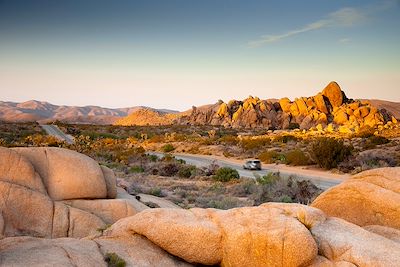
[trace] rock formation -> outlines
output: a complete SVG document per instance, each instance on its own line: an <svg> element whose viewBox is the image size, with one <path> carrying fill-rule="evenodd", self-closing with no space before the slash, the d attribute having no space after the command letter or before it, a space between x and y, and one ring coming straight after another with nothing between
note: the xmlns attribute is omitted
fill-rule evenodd
<svg viewBox="0 0 400 267"><path fill-rule="evenodd" d="M15 148L11 149L0 147L0 205L2 226L0 230L0 234L4 236L13 236L26 235L51 238L62 237L83 237L95 232L107 224L111 224L124 217L133 215L147 207L133 198L129 199L125 196L115 199L117 195L116 179L112 171L104 166L100 166L92 159L79 153L65 149L57 148Z"/></svg>
<svg viewBox="0 0 400 267"><path fill-rule="evenodd" d="M400 229L400 167L382 168L365 171L354 176L349 180L324 192L313 202L312 206L323 210L327 215L341 218L360 226L378 225Z"/></svg>
<svg viewBox="0 0 400 267"><path fill-rule="evenodd" d="M118 120L113 124L117 125L128 126L136 125L140 126L151 125L168 125L172 124L173 120L176 116L175 114L172 114L147 108L142 108L144 109L139 109L135 111L126 117L122 118Z"/></svg>
<svg viewBox="0 0 400 267"><path fill-rule="evenodd" d="M14 149L0 148L0 266L108 266L104 260L110 252L123 259L128 266L180 266L203 265L246 266L397 266L400 261L400 168L384 168L364 172L325 192L309 206L283 203L266 203L256 207L247 207L224 210L194 208L189 210L169 208L147 209L133 200L121 189L116 189L112 172L99 166L91 159L74 152L57 148L22 148ZM91 195L90 199L85 199L84 194L77 189L89 184L92 188L85 188L85 194ZM115 194L117 190L117 199L104 199ZM105 224L113 224L108 230ZM64 237L86 237L81 239ZM101 228L101 233L95 230Z"/></svg>
<svg viewBox="0 0 400 267"><path fill-rule="evenodd" d="M373 127L384 124L392 119L392 115L384 116L388 112L379 110L368 102L348 99L344 93L336 82L331 82L319 93L315 96L311 97L301 97L291 101L287 98L282 98L277 102L266 100L260 100L259 98L251 96L242 101L233 100L226 103L218 103L205 109L193 109L191 113L178 117L177 121L182 124L203 124L220 125L238 128L238 127L253 128L258 127L278 129L285 129L297 125L302 129L307 129L320 125L324 127L331 123L338 127L342 126L343 131L348 132L356 131L361 127L367 125Z"/></svg>

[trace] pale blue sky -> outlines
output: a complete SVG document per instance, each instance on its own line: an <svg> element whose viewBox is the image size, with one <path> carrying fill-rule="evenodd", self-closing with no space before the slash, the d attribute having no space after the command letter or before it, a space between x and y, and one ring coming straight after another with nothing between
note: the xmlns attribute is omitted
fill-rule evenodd
<svg viewBox="0 0 400 267"><path fill-rule="evenodd" d="M140 105L185 110L192 106L216 102L219 98L227 101L232 98L241 99L251 95L268 98L307 96L314 95L332 80L337 81L350 98L377 98L396 101L400 101L400 1L298 1L180 0L106 1L96 0L43 1L0 0L0 83L1 101L45 100L56 104L79 105L99 105L109 107L120 107Z"/></svg>

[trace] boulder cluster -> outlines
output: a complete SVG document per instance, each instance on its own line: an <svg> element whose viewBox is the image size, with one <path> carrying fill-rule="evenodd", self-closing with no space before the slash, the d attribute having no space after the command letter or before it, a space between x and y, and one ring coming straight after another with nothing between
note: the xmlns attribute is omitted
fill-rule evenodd
<svg viewBox="0 0 400 267"><path fill-rule="evenodd" d="M48 147L44 148L8 148L0 147L0 236L6 237L26 235L37 237L50 238L73 237L80 238L95 233L109 224L113 223L122 218L133 215L147 207L133 198L128 198L121 189L117 193L116 178L112 170L104 166L100 166L96 161L82 154L66 149Z"/></svg>
<svg viewBox="0 0 400 267"><path fill-rule="evenodd" d="M116 256L128 266L185 266L202 265L247 266L397 266L400 261L400 168L384 168L363 172L321 194L310 206L284 203L266 203L256 207L247 207L224 210L195 208L190 210L162 208L152 209L141 209L127 196L123 199L113 199L122 190L115 190L115 179L110 170L102 168L88 158L75 152L56 148L25 148L11 149L1 148L0 167L0 203L1 213L0 266L107 266L106 260ZM93 234L98 227L103 227L102 233ZM106 222L112 224L109 228L103 226ZM59 237L85 237L80 239Z"/></svg>
<svg viewBox="0 0 400 267"><path fill-rule="evenodd" d="M356 131L361 127L367 125L373 127L384 124L392 120L392 116L383 110L379 110L368 102L364 102L357 100L348 99L344 93L336 82L331 82L321 92L314 96L297 98L293 101L287 98L283 98L278 101L264 100L251 96L242 101L232 100L227 103L221 101L204 109L193 109L190 115L183 116L179 118L179 123L194 124L201 124L222 125L228 127L239 127L254 128L258 127L278 129L287 129L293 127L298 127L302 129L308 129L315 127L322 129L328 127L341 127L341 131L350 132Z"/></svg>

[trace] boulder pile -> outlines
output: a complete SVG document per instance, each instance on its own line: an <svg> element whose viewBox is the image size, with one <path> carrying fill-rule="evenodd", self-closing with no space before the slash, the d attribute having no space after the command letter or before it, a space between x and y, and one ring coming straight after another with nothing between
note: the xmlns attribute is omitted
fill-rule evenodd
<svg viewBox="0 0 400 267"><path fill-rule="evenodd" d="M398 266L400 259L400 168L386 168L373 170L358 174L343 183L324 192L310 206L282 203L266 203L256 207L247 207L224 210L195 208L188 210L167 208L147 209L140 207L126 196L122 199L106 198L115 196L115 179L110 170L100 167L92 160L75 152L56 148L24 148L12 149L0 148L0 206L1 210L0 225L2 236L0 243L0 266L105 266L110 259L122 261L128 266L181 266L204 265L244 266ZM103 231L95 233L89 230L104 226ZM105 223L111 223L111 227L105 227ZM118 189L117 198L122 193ZM85 237L81 239L70 237Z"/></svg>
<svg viewBox="0 0 400 267"><path fill-rule="evenodd" d="M336 82L331 82L321 92L314 96L297 98L293 101L287 98L283 98L278 101L264 100L251 96L242 101L232 100L227 103L221 101L214 105L207 106L207 108L193 108L190 114L179 117L178 122L182 124L201 124L220 125L237 128L241 127L248 128L254 128L258 127L278 129L286 129L296 127L303 129L309 129L313 127L323 128L330 127L340 128L342 132L353 132L364 126L369 126L373 127L397 120L384 110L379 110L368 102L356 100L348 99L340 87Z"/></svg>

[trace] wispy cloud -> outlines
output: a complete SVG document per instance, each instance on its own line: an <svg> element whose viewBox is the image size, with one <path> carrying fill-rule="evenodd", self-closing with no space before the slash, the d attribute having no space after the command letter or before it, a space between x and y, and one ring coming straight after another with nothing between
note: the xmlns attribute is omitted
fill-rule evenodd
<svg viewBox="0 0 400 267"><path fill-rule="evenodd" d="M261 36L258 40L249 41L248 44L249 47L259 47L269 43L273 43L292 36L308 32L330 27L349 27L360 24L366 21L369 15L372 13L388 9L396 5L398 1L389 0L381 3L381 5L372 7L364 8L358 8L348 7L342 8L334 12L328 14L325 18L306 25L300 28L292 30L282 34L274 35L265 35Z"/></svg>
<svg viewBox="0 0 400 267"><path fill-rule="evenodd" d="M341 38L343 39L339 39L338 42L342 44L346 44L350 42L352 40L348 38Z"/></svg>

